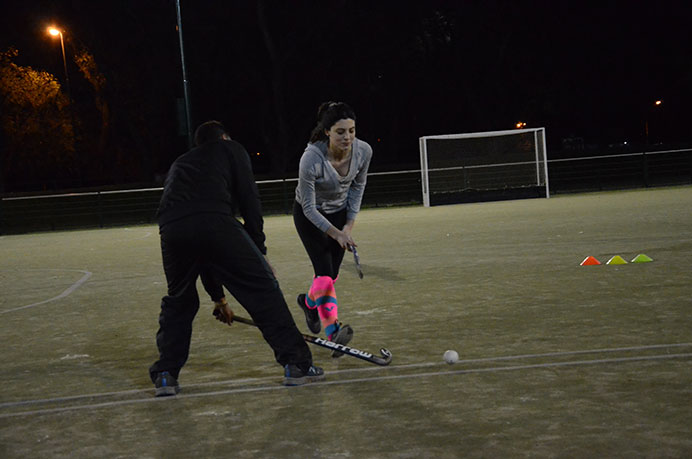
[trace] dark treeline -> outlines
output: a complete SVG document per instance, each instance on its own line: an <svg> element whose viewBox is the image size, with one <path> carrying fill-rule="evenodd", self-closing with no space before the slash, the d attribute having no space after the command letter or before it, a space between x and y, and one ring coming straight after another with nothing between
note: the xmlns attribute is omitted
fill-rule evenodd
<svg viewBox="0 0 692 459"><path fill-rule="evenodd" d="M210 118L222 121L251 154L257 175L268 177L296 176L297 164L315 120L316 107L324 100L346 100L358 114L358 135L374 145L373 170L417 166L420 135L511 129L517 121L547 128L549 149L560 149L564 138L581 138L588 144L690 142L690 115L686 109L692 99L692 46L687 36L683 2L633 7L630 2L586 8L577 2L441 2L347 1L181 1L187 73L190 85L193 126ZM1 191L12 192L110 186L159 184L172 160L186 149L181 63L174 0L132 1L34 0L5 7L0 23ZM45 33L50 23L63 28L69 83L68 92L59 41ZM659 98L665 102L658 108L652 103Z"/></svg>

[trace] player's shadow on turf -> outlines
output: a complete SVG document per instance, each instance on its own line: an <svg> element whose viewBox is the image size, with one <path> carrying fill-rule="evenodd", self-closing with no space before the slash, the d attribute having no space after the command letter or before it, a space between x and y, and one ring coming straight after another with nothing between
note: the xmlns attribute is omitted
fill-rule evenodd
<svg viewBox="0 0 692 459"><path fill-rule="evenodd" d="M362 264L363 274L364 272L364 277L370 277L368 276L376 277L383 280L392 281L404 281L407 279L398 274L396 270L389 268L370 265Z"/></svg>

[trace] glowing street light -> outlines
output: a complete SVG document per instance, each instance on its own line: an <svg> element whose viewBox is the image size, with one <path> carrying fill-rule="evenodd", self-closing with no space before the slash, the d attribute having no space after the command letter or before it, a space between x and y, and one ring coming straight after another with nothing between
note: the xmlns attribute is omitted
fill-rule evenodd
<svg viewBox="0 0 692 459"><path fill-rule="evenodd" d="M525 122L517 122L515 125L516 129L521 129L527 126Z"/></svg>
<svg viewBox="0 0 692 459"><path fill-rule="evenodd" d="M65 77L65 82L67 90L68 95L71 99L71 95L69 82L69 78L67 70L65 50L64 46L63 33L61 30L53 26L47 27L47 32L54 37L60 37L61 48L64 67Z"/></svg>
<svg viewBox="0 0 692 459"><path fill-rule="evenodd" d="M663 100L659 99L653 103L653 108L648 109L647 118L645 121L645 131L646 143L648 146L649 142L649 127L650 129L649 117L656 116L655 114L663 104ZM651 110L655 111L652 114Z"/></svg>

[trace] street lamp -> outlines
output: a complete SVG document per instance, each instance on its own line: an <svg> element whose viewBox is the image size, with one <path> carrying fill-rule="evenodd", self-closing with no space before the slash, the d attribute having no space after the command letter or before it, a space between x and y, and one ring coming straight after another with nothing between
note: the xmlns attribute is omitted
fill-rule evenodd
<svg viewBox="0 0 692 459"><path fill-rule="evenodd" d="M651 109L647 110L646 118L645 123L645 127L646 145L650 144L649 143L649 130L650 126L649 119L654 117L657 109L663 105L663 100L657 99L653 104L653 109Z"/></svg>
<svg viewBox="0 0 692 459"><path fill-rule="evenodd" d="M47 30L50 35L54 37L59 36L61 45L62 55L64 67L66 88L67 88L68 97L72 98L71 97L68 72L67 71L66 58L64 44L63 36L63 32L59 29L50 25Z"/></svg>
<svg viewBox="0 0 692 459"><path fill-rule="evenodd" d="M189 82L187 77L184 53L183 38L181 12L180 5L180 1L176 0L177 28L179 39L183 84L183 88L185 107L185 111L187 127L188 148L192 148L193 142L192 125L190 104L189 87Z"/></svg>

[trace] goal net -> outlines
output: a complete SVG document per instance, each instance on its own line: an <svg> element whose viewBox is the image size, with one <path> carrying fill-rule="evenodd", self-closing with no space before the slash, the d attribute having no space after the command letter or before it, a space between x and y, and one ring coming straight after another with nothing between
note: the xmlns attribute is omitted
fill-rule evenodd
<svg viewBox="0 0 692 459"><path fill-rule="evenodd" d="M534 197L549 197L547 159L544 128L510 130L447 135L424 136L419 139L421 166L423 201L425 206L466 202L527 198Z"/></svg>

